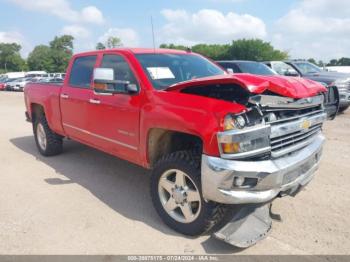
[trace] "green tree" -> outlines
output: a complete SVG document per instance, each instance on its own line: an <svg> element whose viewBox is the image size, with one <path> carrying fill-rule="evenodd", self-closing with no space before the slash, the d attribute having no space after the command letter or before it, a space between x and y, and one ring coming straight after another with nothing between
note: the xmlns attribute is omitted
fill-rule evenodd
<svg viewBox="0 0 350 262"><path fill-rule="evenodd" d="M56 72L65 72L66 69L68 65L70 59L73 53L73 43L74 37L69 35L65 35L58 37L56 36L53 41L50 42L50 48L51 58L53 61L53 66L52 70Z"/></svg>
<svg viewBox="0 0 350 262"><path fill-rule="evenodd" d="M341 58L339 59L337 64L341 66L350 66L350 58L342 57L344 58Z"/></svg>
<svg viewBox="0 0 350 262"><path fill-rule="evenodd" d="M316 65L317 65L317 63L315 59L313 58L308 59L307 61Z"/></svg>
<svg viewBox="0 0 350 262"><path fill-rule="evenodd" d="M329 66L337 66L338 64L338 60L337 59L334 59L330 60L330 62L326 65Z"/></svg>
<svg viewBox="0 0 350 262"><path fill-rule="evenodd" d="M260 61L277 60L283 60L288 58L288 53L284 51L276 50L269 42L265 42L260 39L243 39L237 40L232 42L232 44L229 49L229 59L246 60Z"/></svg>
<svg viewBox="0 0 350 262"><path fill-rule="evenodd" d="M166 44L162 44L161 43L160 48L170 49L183 50L191 50L194 52L198 53L215 60L225 59L228 55L229 45L210 44L199 44L192 46L194 47L189 47L182 45Z"/></svg>
<svg viewBox="0 0 350 262"><path fill-rule="evenodd" d="M105 45L103 43L99 42L98 42L96 46L96 50L102 50L106 49Z"/></svg>
<svg viewBox="0 0 350 262"><path fill-rule="evenodd" d="M21 47L19 44L13 43L0 43L0 67L4 72L13 71L22 71L26 69L26 65L25 60L21 57L20 53Z"/></svg>
<svg viewBox="0 0 350 262"><path fill-rule="evenodd" d="M106 43L106 47L109 49L115 48L123 46L122 42L120 38L114 36L110 36L107 40Z"/></svg>
<svg viewBox="0 0 350 262"><path fill-rule="evenodd" d="M319 60L317 64L316 62L316 65L323 68L323 66L324 68L326 64L321 60Z"/></svg>
<svg viewBox="0 0 350 262"><path fill-rule="evenodd" d="M214 60L220 60L229 59L228 54L230 47L230 45L226 45L212 44L211 45L205 44L199 44L194 46L193 45L192 50L195 52L201 54Z"/></svg>
<svg viewBox="0 0 350 262"><path fill-rule="evenodd" d="M187 50L191 47L187 47L182 45L166 44L162 44L161 43L160 48L167 49L185 50Z"/></svg>
<svg viewBox="0 0 350 262"><path fill-rule="evenodd" d="M74 38L69 35L64 35L62 36L56 36L49 44L49 46L43 45L36 46L33 50L29 55L27 60L29 69L32 70L44 70L48 72L65 72L70 59L73 53L73 42Z"/></svg>
<svg viewBox="0 0 350 262"><path fill-rule="evenodd" d="M318 62L313 58L311 58L307 60L309 62L320 67L324 67L325 65L325 63L321 60L318 61Z"/></svg>
<svg viewBox="0 0 350 262"><path fill-rule="evenodd" d="M52 49L73 52L73 43L74 37L70 35L63 35L61 36L57 36L50 42L50 46Z"/></svg>
<svg viewBox="0 0 350 262"><path fill-rule="evenodd" d="M35 47L33 51L29 54L27 61L28 66L30 70L43 70L48 72L52 72L55 71L55 67L53 57L52 59L51 48L48 46L44 45L40 45Z"/></svg>
<svg viewBox="0 0 350 262"><path fill-rule="evenodd" d="M194 52L199 53L210 58L214 60L234 60L232 59L243 60L263 61L268 60L283 60L288 58L288 53L286 52L275 49L269 42L265 42L259 39L243 39L239 40L233 41L231 45L227 44L219 45L221 44L200 44L196 45L191 48ZM188 47L182 45L166 44L162 44L159 48L164 48L184 50L188 49Z"/></svg>

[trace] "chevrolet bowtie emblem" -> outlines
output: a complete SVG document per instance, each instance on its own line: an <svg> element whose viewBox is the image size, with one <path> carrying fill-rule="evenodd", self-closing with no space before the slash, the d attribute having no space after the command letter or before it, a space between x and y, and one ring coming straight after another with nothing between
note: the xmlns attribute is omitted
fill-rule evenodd
<svg viewBox="0 0 350 262"><path fill-rule="evenodd" d="M301 125L301 128L305 130L308 130L311 126L311 122L308 120L304 120Z"/></svg>

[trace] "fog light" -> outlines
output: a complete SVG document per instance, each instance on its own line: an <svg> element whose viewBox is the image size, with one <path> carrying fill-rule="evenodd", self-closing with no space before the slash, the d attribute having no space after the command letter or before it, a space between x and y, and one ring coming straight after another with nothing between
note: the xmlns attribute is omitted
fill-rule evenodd
<svg viewBox="0 0 350 262"><path fill-rule="evenodd" d="M235 187L239 187L243 186L244 182L245 182L245 178L243 177L236 177L235 176L234 181L233 183Z"/></svg>

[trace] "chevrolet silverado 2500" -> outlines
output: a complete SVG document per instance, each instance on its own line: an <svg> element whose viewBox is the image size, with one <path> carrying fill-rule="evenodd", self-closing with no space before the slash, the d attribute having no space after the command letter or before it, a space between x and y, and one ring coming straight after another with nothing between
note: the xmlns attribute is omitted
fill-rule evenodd
<svg viewBox="0 0 350 262"><path fill-rule="evenodd" d="M323 102L326 88L320 84L309 80L272 76L268 78L248 74L230 75L209 60L195 53L162 49L117 49L88 52L76 55L70 60L64 84L30 83L25 88L26 116L33 125L35 142L40 153L45 156L53 156L62 153L64 137L72 139L152 170L150 190L155 209L166 224L173 229L187 235L198 235L209 231L214 232L216 237L237 246L244 247L250 246L265 236L271 228L270 205L275 198L298 193L313 177L320 160L324 138L322 134L322 125L326 118Z"/></svg>

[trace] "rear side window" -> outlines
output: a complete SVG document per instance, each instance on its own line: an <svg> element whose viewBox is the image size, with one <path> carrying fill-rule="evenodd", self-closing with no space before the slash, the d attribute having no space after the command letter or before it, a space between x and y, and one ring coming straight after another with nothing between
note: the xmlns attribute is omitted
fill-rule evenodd
<svg viewBox="0 0 350 262"><path fill-rule="evenodd" d="M82 88L90 88L94 67L94 66L96 62L96 56L83 56L85 57L80 57L76 58L73 64L70 76L69 82L70 86Z"/></svg>

